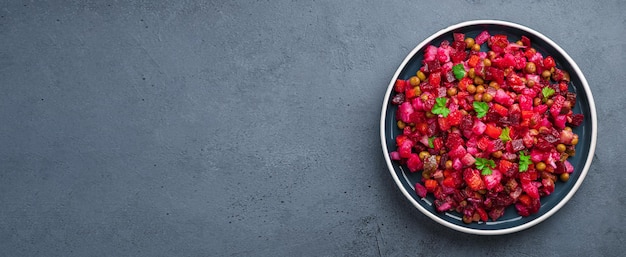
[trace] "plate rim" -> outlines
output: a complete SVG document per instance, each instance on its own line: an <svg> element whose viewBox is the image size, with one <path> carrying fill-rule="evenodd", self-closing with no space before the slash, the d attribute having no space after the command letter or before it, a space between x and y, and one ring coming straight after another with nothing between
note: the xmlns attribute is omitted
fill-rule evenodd
<svg viewBox="0 0 626 257"><path fill-rule="evenodd" d="M460 232L479 235L501 235L513 233L527 229L536 225L547 219L563 207L574 195L584 180L587 174L592 162L597 142L597 117L594 99L590 88L584 75L574 60L557 44L549 38L541 33L528 27L512 22L500 20L484 19L479 20L471 20L452 25L438 31L419 43L416 47L411 50L400 64L393 76L387 88L381 112L380 129L380 134L383 154L388 168L397 186L405 197L421 212L442 225ZM474 25L498 25L512 27L529 33L541 39L558 51L571 66L575 73L579 76L582 86L588 98L591 120L591 138L589 152L580 176L569 192L551 209L542 215L526 223L509 228L490 230L477 229L466 227L451 223L439 217L422 206L414 199L403 185L396 173L389 155L389 150L387 147L387 139L385 135L385 127L386 113L392 91L396 80L409 61L414 57L417 52L436 38L442 35L464 27Z"/></svg>

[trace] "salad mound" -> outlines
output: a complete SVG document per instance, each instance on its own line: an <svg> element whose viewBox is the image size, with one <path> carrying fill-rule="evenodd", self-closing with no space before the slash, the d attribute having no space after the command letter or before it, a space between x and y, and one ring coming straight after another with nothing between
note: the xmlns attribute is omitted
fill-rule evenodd
<svg viewBox="0 0 626 257"><path fill-rule="evenodd" d="M421 68L407 80L398 79L395 84L391 103L397 106L396 116L397 126L403 132L395 138L397 149L389 154L391 159L400 163L414 173L421 172L422 180L414 185L416 194L423 198L430 194L434 196L434 206L438 212L455 211L461 214L465 223L481 221L496 220L502 216L508 206L514 205L518 215L528 216L539 211L541 197L549 195L554 191L557 180L567 182L574 168L567 159L575 154L575 146L578 142L578 135L571 130L583 122L583 114L574 114L572 110L576 103L576 94L568 91L570 77L568 72L558 67L554 57L544 56L533 48L530 39L524 36L513 43L506 35L492 35L487 31L483 31L473 39L459 32L453 34L453 42L443 40L438 46L430 45L425 48Z"/></svg>

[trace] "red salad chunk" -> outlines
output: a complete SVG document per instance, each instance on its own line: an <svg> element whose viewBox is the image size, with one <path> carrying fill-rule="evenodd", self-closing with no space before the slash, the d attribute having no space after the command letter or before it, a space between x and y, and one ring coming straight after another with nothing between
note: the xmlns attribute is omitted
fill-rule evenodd
<svg viewBox="0 0 626 257"><path fill-rule="evenodd" d="M396 137L396 150L390 153L391 159L405 166L411 173L421 173L421 181L415 185L415 192L420 197L434 196L434 207L438 212L454 211L461 214L464 223L494 221L503 216L507 207L511 206L523 217L539 212L542 197L549 195L560 185L567 182L575 167L567 159L574 155L579 136L571 130L583 123L584 115L573 112L576 101L576 94L568 91L570 76L552 56L544 56L535 50L528 36L514 39L502 34L491 34L484 30L473 39L462 33L454 33L452 42L446 41L426 47L421 67L408 79L398 79L395 84L391 103L397 106L396 119L398 128L403 132Z"/></svg>

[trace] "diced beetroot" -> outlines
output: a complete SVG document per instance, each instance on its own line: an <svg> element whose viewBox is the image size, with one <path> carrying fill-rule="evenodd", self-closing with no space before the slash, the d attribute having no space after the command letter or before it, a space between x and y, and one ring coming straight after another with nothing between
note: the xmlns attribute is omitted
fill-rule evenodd
<svg viewBox="0 0 626 257"><path fill-rule="evenodd" d="M427 194L427 189L419 182L415 184L415 191L418 196L422 198L425 198Z"/></svg>
<svg viewBox="0 0 626 257"><path fill-rule="evenodd" d="M541 193L544 195L549 195L553 192L555 187L554 182L550 179L549 179L545 178L547 179L542 179L541 183L542 183Z"/></svg>
<svg viewBox="0 0 626 257"><path fill-rule="evenodd" d="M536 84L534 85L539 85L540 83L540 76L535 74L526 74L527 83L531 81L532 81Z"/></svg>
<svg viewBox="0 0 626 257"><path fill-rule="evenodd" d="M421 99L420 97L416 97L411 100L411 104L415 112L416 111L424 111L424 103Z"/></svg>
<svg viewBox="0 0 626 257"><path fill-rule="evenodd" d="M440 72L432 72L434 73L430 73L429 76L428 81L429 79L429 84L432 86L436 86L436 87L440 86L441 80L441 76Z"/></svg>
<svg viewBox="0 0 626 257"><path fill-rule="evenodd" d="M509 195L512 199L517 200L519 197L523 192L522 188L520 187L516 187L516 188L511 191L510 191Z"/></svg>
<svg viewBox="0 0 626 257"><path fill-rule="evenodd" d="M446 177L443 181L442 183L442 187L444 187L444 193L448 194L452 194L455 192L455 188L456 184L455 183L454 178L450 177Z"/></svg>
<svg viewBox="0 0 626 257"><path fill-rule="evenodd" d="M408 80L405 80L397 79L394 86L394 90L398 93L403 93L405 90L405 88L408 84L410 87L410 83L409 85Z"/></svg>
<svg viewBox="0 0 626 257"><path fill-rule="evenodd" d="M459 146L463 146L464 142L464 140L462 139L460 134L456 133L449 133L446 139L446 147L449 149L453 149L458 147Z"/></svg>
<svg viewBox="0 0 626 257"><path fill-rule="evenodd" d="M530 159L534 162L536 163L541 161L545 159L545 157L544 152L540 151L536 149L533 149L530 153Z"/></svg>
<svg viewBox="0 0 626 257"><path fill-rule="evenodd" d="M418 139L419 142L423 145L428 147L429 145L429 139L427 134L422 134Z"/></svg>
<svg viewBox="0 0 626 257"><path fill-rule="evenodd" d="M437 56L438 61L441 63L449 62L450 60L450 55L449 57L450 52L450 48L439 47L438 49Z"/></svg>
<svg viewBox="0 0 626 257"><path fill-rule="evenodd" d="M428 64L429 66L429 73L437 72L441 73L444 72L442 68L443 68L442 65L444 63L440 63L438 60L434 60L436 61L433 61Z"/></svg>
<svg viewBox="0 0 626 257"><path fill-rule="evenodd" d="M405 100L405 95L401 93L399 93L394 95L391 101L393 105L398 105L402 104Z"/></svg>
<svg viewBox="0 0 626 257"><path fill-rule="evenodd" d="M558 152L554 151L555 152L550 152L547 157L545 161L547 165L548 165L554 168L557 168L557 161L561 160L560 159L560 155Z"/></svg>
<svg viewBox="0 0 626 257"><path fill-rule="evenodd" d="M533 98L525 95L519 95L518 98L519 103L521 110L526 110L528 111L532 110L533 104Z"/></svg>
<svg viewBox="0 0 626 257"><path fill-rule="evenodd" d="M529 58L528 57L528 61L532 62L537 64L537 67L542 67L543 69L543 55L541 53L537 52Z"/></svg>
<svg viewBox="0 0 626 257"><path fill-rule="evenodd" d="M489 217L494 221L495 221L502 216L503 216L505 209L504 207L496 207L489 211Z"/></svg>
<svg viewBox="0 0 626 257"><path fill-rule="evenodd" d="M453 169L457 170L461 170L463 166L463 165L459 158L455 158L453 161Z"/></svg>
<svg viewBox="0 0 626 257"><path fill-rule="evenodd" d="M505 149L504 144L502 140L498 138L498 139L491 140L488 147L488 151L490 152L503 150Z"/></svg>
<svg viewBox="0 0 626 257"><path fill-rule="evenodd" d="M408 123L410 123L410 116L414 111L413 107L412 106L409 102L405 102L401 104L398 109L398 113L400 114L400 118L403 122Z"/></svg>
<svg viewBox="0 0 626 257"><path fill-rule="evenodd" d="M475 43L481 45L485 42L490 38L490 35L488 31L482 31L475 39Z"/></svg>
<svg viewBox="0 0 626 257"><path fill-rule="evenodd" d="M390 156L391 160L397 161L401 160L400 154L396 151L392 151L391 153L390 151Z"/></svg>
<svg viewBox="0 0 626 257"><path fill-rule="evenodd" d="M572 164L567 160L565 160L564 164L566 169L566 173L572 173L574 172L574 168Z"/></svg>
<svg viewBox="0 0 626 257"><path fill-rule="evenodd" d="M452 50L450 53L450 57L451 61L455 63L459 63L465 60L467 55L466 51L464 50ZM465 45L464 41L463 44L464 45Z"/></svg>
<svg viewBox="0 0 626 257"><path fill-rule="evenodd" d="M499 170L495 169L493 169L492 172L492 174L484 176L483 177L484 182L487 189L490 190L497 186L498 184L499 186L502 178L502 175Z"/></svg>
<svg viewBox="0 0 626 257"><path fill-rule="evenodd" d="M482 137L478 140L477 145L477 147L482 150L485 151L490 146L491 142L491 140L487 137Z"/></svg>
<svg viewBox="0 0 626 257"><path fill-rule="evenodd" d="M415 172L422 169L423 167L423 163L419 157L418 154L414 153L412 153L408 159L406 164L410 172Z"/></svg>
<svg viewBox="0 0 626 257"><path fill-rule="evenodd" d="M503 89L499 89L496 91L496 95L494 96L494 100L498 103L499 103L505 106L511 106L514 102L514 101Z"/></svg>
<svg viewBox="0 0 626 257"><path fill-rule="evenodd" d="M513 151L517 152L522 150L526 148L525 147L522 139L516 139L511 141L510 140L513 150Z"/></svg>
<svg viewBox="0 0 626 257"><path fill-rule="evenodd" d="M410 137L411 136L413 131L412 130L410 127L405 127L403 130L403 135Z"/></svg>
<svg viewBox="0 0 626 257"><path fill-rule="evenodd" d="M444 176L442 170L437 169L432 175L431 177L437 181L438 181L438 182L443 180Z"/></svg>
<svg viewBox="0 0 626 257"><path fill-rule="evenodd" d="M492 80L496 81L499 85L503 85L504 83L504 71L500 69L495 68L495 67L490 66L485 68L485 79L488 80Z"/></svg>
<svg viewBox="0 0 626 257"><path fill-rule="evenodd" d="M572 141L574 137L574 135L572 131L564 130L563 129L560 133L560 142L564 144L571 144Z"/></svg>
<svg viewBox="0 0 626 257"><path fill-rule="evenodd" d="M583 114L573 114L571 118L571 121L569 121L569 125L570 123L573 127L577 127L581 124L582 124L584 116Z"/></svg>
<svg viewBox="0 0 626 257"><path fill-rule="evenodd" d="M479 171L475 169L470 168L466 168L463 172L463 178L468 187L473 190L476 191L483 189L487 188L486 187L482 179Z"/></svg>
<svg viewBox="0 0 626 257"><path fill-rule="evenodd" d="M448 122L450 125L451 126L456 126L460 124L463 117L463 115L460 111L456 110L451 112L450 112L448 117Z"/></svg>
<svg viewBox="0 0 626 257"><path fill-rule="evenodd" d="M452 206L451 204L447 202L444 202L440 204L441 205L436 206L438 212L444 212L449 210L453 207Z"/></svg>
<svg viewBox="0 0 626 257"><path fill-rule="evenodd" d="M524 134L522 138L524 146L527 148L531 148L534 144L534 137L528 132Z"/></svg>
<svg viewBox="0 0 626 257"><path fill-rule="evenodd" d="M456 78L452 70L449 70L442 73L444 74L443 78L444 83L450 83L456 80ZM444 97L446 94L445 88L443 88L444 90L442 95L441 88L439 88L440 90L440 97Z"/></svg>
<svg viewBox="0 0 626 257"><path fill-rule="evenodd" d="M449 156L453 158L459 158L459 159L465 156L466 152L467 153L465 148L462 146L460 145L454 149L451 149L448 153Z"/></svg>
<svg viewBox="0 0 626 257"><path fill-rule="evenodd" d="M475 159L471 154L467 153L461 158L461 161L465 166L469 166L474 164L475 163Z"/></svg>
<svg viewBox="0 0 626 257"><path fill-rule="evenodd" d="M522 194L518 199L518 202L523 205L529 207L531 204L532 206L532 198L526 194Z"/></svg>
<svg viewBox="0 0 626 257"><path fill-rule="evenodd" d="M475 120L474 125L472 128L473 133L477 135L479 135L483 134L486 128L486 124L482 122L479 120Z"/></svg>
<svg viewBox="0 0 626 257"><path fill-rule="evenodd" d="M485 75L485 66L483 61L482 60L485 59L485 57L481 57L481 60L482 61L479 61L474 68L475 68L475 75L480 77L484 77ZM484 54L485 55L487 54L483 52L482 52L480 52ZM479 52L479 56L482 56L480 53Z"/></svg>
<svg viewBox="0 0 626 257"><path fill-rule="evenodd" d="M531 182L522 180L522 188L525 193L532 198L539 199L539 192L537 187Z"/></svg>
<svg viewBox="0 0 626 257"><path fill-rule="evenodd" d="M477 209L476 207L476 212L479 214L480 220L484 222L488 221L488 217L487 213L483 208L479 207Z"/></svg>
<svg viewBox="0 0 626 257"><path fill-rule="evenodd" d="M424 55L424 61L428 62L429 61L433 61L436 59L437 55L437 47L433 46L434 45L429 45L426 49Z"/></svg>
<svg viewBox="0 0 626 257"><path fill-rule="evenodd" d="M506 35L499 34L491 37L490 37L488 42L491 49L493 51L497 53L502 53L508 45L509 43Z"/></svg>
<svg viewBox="0 0 626 257"><path fill-rule="evenodd" d="M508 54L505 54L501 61L500 66L502 68L506 68L511 67L515 65L515 58L513 55L506 53ZM519 81L520 83L522 82L520 81ZM517 83L516 84L517 86Z"/></svg>
<svg viewBox="0 0 626 257"><path fill-rule="evenodd" d="M539 114L543 114L544 113L548 110L548 106L544 104L540 104L542 105L539 105L535 107L534 106L534 111Z"/></svg>
<svg viewBox="0 0 626 257"><path fill-rule="evenodd" d="M401 158L409 158L411 155L411 150L414 144L413 142L408 140L400 146L398 148L398 152Z"/></svg>
<svg viewBox="0 0 626 257"><path fill-rule="evenodd" d="M541 151L547 152L551 150L553 146L552 145L551 143L550 143L542 137L538 137L535 146L535 148Z"/></svg>
<svg viewBox="0 0 626 257"><path fill-rule="evenodd" d="M443 139L440 137L438 137L433 140L433 149L436 151L440 151L442 149L443 145Z"/></svg>
<svg viewBox="0 0 626 257"><path fill-rule="evenodd" d="M525 205L519 202L515 204L515 209L516 207L517 212L520 216L525 217L530 216L530 212L529 208Z"/></svg>
<svg viewBox="0 0 626 257"><path fill-rule="evenodd" d="M556 66L555 64L555 60L551 56L547 56L543 61L543 66L547 69L549 69Z"/></svg>
<svg viewBox="0 0 626 257"><path fill-rule="evenodd" d="M527 63L526 60L526 58L522 55L520 54L519 56L515 56L515 63L514 68L518 70L521 70L525 68ZM508 46L512 47L517 46L516 44L511 44Z"/></svg>
<svg viewBox="0 0 626 257"><path fill-rule="evenodd" d="M565 115L558 115L554 120L554 124L557 128L562 129L564 129L566 124L566 120L567 120Z"/></svg>
<svg viewBox="0 0 626 257"><path fill-rule="evenodd" d="M529 38L523 35L521 38L521 41L524 46L529 47L531 46L531 42Z"/></svg>
<svg viewBox="0 0 626 257"><path fill-rule="evenodd" d="M463 33L453 33L453 37L455 42L460 42L464 41L465 37L465 34Z"/></svg>
<svg viewBox="0 0 626 257"><path fill-rule="evenodd" d="M564 97L560 95L557 95L552 98L553 99L553 103L551 107L550 108L550 113L552 116L553 117L557 117L560 113L563 106L564 100L565 102L565 97Z"/></svg>
<svg viewBox="0 0 626 257"><path fill-rule="evenodd" d="M517 154L510 152L509 153L508 151L503 153L501 158L507 160L511 161L516 159L517 158Z"/></svg>
<svg viewBox="0 0 626 257"><path fill-rule="evenodd" d="M434 135L437 130L437 125L434 119L433 122L430 122L428 123L426 135L428 135L430 137Z"/></svg>
<svg viewBox="0 0 626 257"><path fill-rule="evenodd" d="M479 152L477 148L475 147L468 147L466 148L467 152L468 153L474 156L478 154L479 154Z"/></svg>
<svg viewBox="0 0 626 257"><path fill-rule="evenodd" d="M444 117L438 117L437 122L438 120L439 127L441 131L446 131L450 129L451 127L451 126L448 121L448 118Z"/></svg>

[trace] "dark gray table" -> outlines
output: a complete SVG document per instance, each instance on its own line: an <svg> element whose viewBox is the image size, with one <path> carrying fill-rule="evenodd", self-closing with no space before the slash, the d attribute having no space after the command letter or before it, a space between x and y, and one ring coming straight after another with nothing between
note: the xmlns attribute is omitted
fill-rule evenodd
<svg viewBox="0 0 626 257"><path fill-rule="evenodd" d="M46 2L5 1L0 8L0 256L451 256L455 255L532 256L617 256L626 251L626 168L624 129L626 99L624 2L554 1L504 3L500 1L442 1L438 3L303 1L208 1L143 1L131 4L115 1L50 1ZM520 23L544 33L565 49L584 71L595 97L599 119L598 149L585 183L567 205L542 224L519 233L495 237L465 235L436 224L410 205L393 183L384 163L379 140L379 118L385 88L403 57L422 40L443 27L473 19L500 19Z"/></svg>

